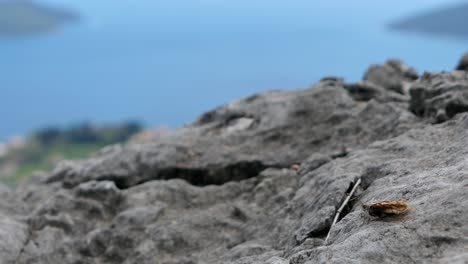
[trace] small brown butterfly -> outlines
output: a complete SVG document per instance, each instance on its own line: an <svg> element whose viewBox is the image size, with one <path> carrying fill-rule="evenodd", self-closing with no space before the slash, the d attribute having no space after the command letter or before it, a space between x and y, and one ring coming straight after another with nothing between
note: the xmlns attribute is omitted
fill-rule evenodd
<svg viewBox="0 0 468 264"><path fill-rule="evenodd" d="M367 210L371 216L375 216L380 218L392 216L398 216L407 214L412 208L411 207L405 200L399 199L401 200L393 200L377 202L369 204L365 204L364 203L363 208Z"/></svg>

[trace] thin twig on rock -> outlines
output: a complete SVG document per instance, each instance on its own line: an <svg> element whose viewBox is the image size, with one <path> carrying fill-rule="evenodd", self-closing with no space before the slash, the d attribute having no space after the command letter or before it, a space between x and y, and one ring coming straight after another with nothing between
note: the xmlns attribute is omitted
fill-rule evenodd
<svg viewBox="0 0 468 264"><path fill-rule="evenodd" d="M361 183L361 179L359 178L354 185L352 189L349 193L339 209L338 209L336 213L333 221L330 227L329 231L325 240L325 244L326 244L329 238L333 227L336 223L337 222L342 211L348 203L351 198L359 185Z"/></svg>

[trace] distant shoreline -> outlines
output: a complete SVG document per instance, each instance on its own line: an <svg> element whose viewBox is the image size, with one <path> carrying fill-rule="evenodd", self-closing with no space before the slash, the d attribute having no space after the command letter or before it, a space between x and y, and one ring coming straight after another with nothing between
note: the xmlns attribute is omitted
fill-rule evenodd
<svg viewBox="0 0 468 264"><path fill-rule="evenodd" d="M40 4L32 1L0 1L0 37L12 37L42 33L52 31L60 27L65 23L76 22L80 20L79 15L71 10L63 8L53 7L54 6Z"/></svg>
<svg viewBox="0 0 468 264"><path fill-rule="evenodd" d="M449 37L459 39L468 40L468 30L465 21L468 16L468 2L463 2L461 3L453 4L444 8L441 8L424 12L401 19L389 24L388 29L393 30L412 33L427 34L435 36Z"/></svg>

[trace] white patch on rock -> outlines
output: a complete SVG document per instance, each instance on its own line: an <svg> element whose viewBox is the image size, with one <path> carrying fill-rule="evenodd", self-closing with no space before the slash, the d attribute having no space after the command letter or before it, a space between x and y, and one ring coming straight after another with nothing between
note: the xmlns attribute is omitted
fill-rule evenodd
<svg viewBox="0 0 468 264"><path fill-rule="evenodd" d="M234 133L236 132L245 130L251 127L251 125L256 121L252 118L249 118L243 117L237 119L225 129L226 134L227 133Z"/></svg>

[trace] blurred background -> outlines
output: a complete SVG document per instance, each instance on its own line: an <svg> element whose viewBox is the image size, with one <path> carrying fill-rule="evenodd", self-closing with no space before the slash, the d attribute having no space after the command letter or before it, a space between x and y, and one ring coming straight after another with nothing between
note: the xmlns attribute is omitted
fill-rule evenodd
<svg viewBox="0 0 468 264"><path fill-rule="evenodd" d="M0 143L0 181L13 185L21 178L38 169L49 169L61 159L83 157L105 145L119 142L151 140L191 121L203 112L228 101L267 89L305 88L327 75L341 76L348 81L359 80L369 64L382 62L391 57L400 58L420 71L439 71L452 69L468 45L468 30L465 19L468 15L468 2L457 0L400 0L386 1L364 0L345 1L339 0L316 1L304 0L238 0L234 1L202 0L0 0Z"/></svg>

